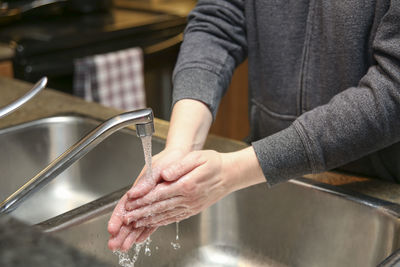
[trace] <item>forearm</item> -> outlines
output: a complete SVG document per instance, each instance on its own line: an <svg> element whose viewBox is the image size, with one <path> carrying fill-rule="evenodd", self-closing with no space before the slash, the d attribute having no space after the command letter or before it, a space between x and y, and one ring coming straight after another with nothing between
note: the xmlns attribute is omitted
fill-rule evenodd
<svg viewBox="0 0 400 267"><path fill-rule="evenodd" d="M176 148L188 152L201 149L203 146L207 136L212 120L212 116L210 111L206 105L199 101L190 99L184 99L179 101L174 105L171 117L169 130L167 138L166 147L167 149Z"/></svg>

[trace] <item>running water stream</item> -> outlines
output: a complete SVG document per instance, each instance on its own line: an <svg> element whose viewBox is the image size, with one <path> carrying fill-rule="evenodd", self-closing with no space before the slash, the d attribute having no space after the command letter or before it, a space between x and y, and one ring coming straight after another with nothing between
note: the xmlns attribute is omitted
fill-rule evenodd
<svg viewBox="0 0 400 267"><path fill-rule="evenodd" d="M176 250L180 248L181 246L179 242L179 222L176 222L176 231L175 242L171 242L171 246Z"/></svg>
<svg viewBox="0 0 400 267"><path fill-rule="evenodd" d="M134 245L133 249L134 253L131 259L127 252L116 251L114 252L119 258L119 262L120 266L127 267L134 267L135 263L137 260L140 252L143 246L145 247L144 255L151 256L151 252L150 245L152 241L149 236L144 242ZM151 141L153 136L147 136L141 137L142 144L144 153L146 168L146 175L145 179L151 179L152 175L152 145ZM176 233L175 242L171 242L172 247L176 250L180 248L179 239L179 224L180 223L176 222Z"/></svg>
<svg viewBox="0 0 400 267"><path fill-rule="evenodd" d="M144 242L137 244L133 245L133 254L132 258L127 252L116 251L113 253L119 257L119 265L125 267L134 267L136 261L137 261L140 252L143 246L145 246L145 256L151 256L151 251L150 246L151 240L149 236ZM152 145L151 141L152 137L151 135L147 136L141 137L142 144L144 153L146 169L146 174L145 179L150 179L152 175L152 167L151 163L152 159Z"/></svg>
<svg viewBox="0 0 400 267"><path fill-rule="evenodd" d="M152 136L150 135L148 136L141 137L142 144L144 153L146 168L146 179L151 179L152 175L152 142L151 144Z"/></svg>

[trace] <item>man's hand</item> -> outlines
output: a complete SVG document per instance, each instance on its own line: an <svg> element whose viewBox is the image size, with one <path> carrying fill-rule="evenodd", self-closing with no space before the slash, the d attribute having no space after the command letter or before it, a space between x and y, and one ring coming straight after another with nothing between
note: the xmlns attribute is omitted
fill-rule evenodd
<svg viewBox="0 0 400 267"><path fill-rule="evenodd" d="M224 160L224 154L213 151L195 151L188 154L181 160L162 170L160 174L162 182L158 183L149 193L136 199L127 201L125 207L128 211L124 217L124 223L128 225L133 224L137 230L142 227L156 227L185 219L198 213L210 206L231 192L233 188L228 182L226 176L229 172L225 169Z"/></svg>
<svg viewBox="0 0 400 267"><path fill-rule="evenodd" d="M136 243L142 242L152 233L157 229L155 227L151 228L141 227L137 228L132 224L126 226L123 222L124 216L126 212L124 207L128 198L126 193L120 200L117 205L113 212L108 224L108 230L111 235L108 244L110 250L115 251L115 250L128 251L133 244Z"/></svg>
<svg viewBox="0 0 400 267"><path fill-rule="evenodd" d="M192 151L181 158L182 154L170 154L166 152L161 157L157 158L157 166L161 166L153 177L152 187L148 186L142 179L122 198L116 207L109 223L109 231L112 236L109 242L109 248L126 250L134 243L144 241L157 227L179 221L199 213L230 193L237 190L265 181L252 146L240 151L231 153L219 153L215 151Z"/></svg>
<svg viewBox="0 0 400 267"><path fill-rule="evenodd" d="M111 236L108 245L111 250L120 250L127 251L133 244L143 242L152 233L158 228L155 227L135 227L134 224L124 223L126 211L125 207L129 201L133 201L138 198L142 197L149 193L158 183L162 182L162 178L160 174L161 170L165 169L170 165L179 160L185 155L185 151L178 149L166 149L153 157L152 161L152 177L146 177L146 167L143 168L136 181L134 186L121 198L114 210L108 224L108 231Z"/></svg>
<svg viewBox="0 0 400 267"><path fill-rule="evenodd" d="M126 251L135 243L144 241L159 226L182 220L198 213L210 206L231 192L257 183L266 182L253 149L249 147L240 151L229 153L220 153L213 151L196 151L203 147L212 119L211 113L206 105L196 100L185 99L177 102L173 109L167 140L166 149L157 155L153 157L152 177L144 177L147 170L143 169L135 184L123 197L117 205L109 221L108 230L111 235L109 242L109 248L113 250L119 249Z"/></svg>

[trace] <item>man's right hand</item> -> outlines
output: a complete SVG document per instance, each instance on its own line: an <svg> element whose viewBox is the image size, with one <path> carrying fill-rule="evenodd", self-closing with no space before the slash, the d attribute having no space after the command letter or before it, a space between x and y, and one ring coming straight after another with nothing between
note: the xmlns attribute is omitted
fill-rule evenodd
<svg viewBox="0 0 400 267"><path fill-rule="evenodd" d="M178 162L189 152L187 151L175 148L171 149L166 148L166 149L156 155L152 159L152 177L146 177L146 165L142 170L134 184L131 188L127 193L128 201L127 199L127 204L130 202L142 197L150 192L158 183L162 182L161 172L172 164Z"/></svg>
<svg viewBox="0 0 400 267"><path fill-rule="evenodd" d="M132 222L125 224L124 221L124 216L126 213L126 207L131 202L148 194L158 183L162 182L161 171L171 165L183 158L188 152L178 149L166 149L153 157L152 162L152 177L146 177L146 165L142 170L133 186L121 199L115 208L108 224L108 231L111 235L109 243L109 247L112 251L117 250L128 251L133 244L143 242L152 233L158 228L154 227L148 228L142 227L136 228Z"/></svg>

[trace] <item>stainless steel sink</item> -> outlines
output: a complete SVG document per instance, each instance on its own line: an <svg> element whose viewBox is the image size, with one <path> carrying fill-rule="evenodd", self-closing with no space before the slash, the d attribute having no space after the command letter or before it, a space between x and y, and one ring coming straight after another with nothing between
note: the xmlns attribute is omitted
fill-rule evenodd
<svg viewBox="0 0 400 267"><path fill-rule="evenodd" d="M160 228L152 235L151 256L145 256L142 251L135 266L222 266L226 267L239 266L375 266L400 246L400 236L399 205L341 190L328 185L316 184L312 180L300 179L269 189L264 185L258 185L232 194L200 214L181 222L179 234L181 249L173 250L170 242L175 242L175 224ZM122 190L70 212L39 225L41 229L58 237L73 246L100 259L117 267L117 257L107 249L108 234L106 228L114 204L125 191Z"/></svg>
<svg viewBox="0 0 400 267"><path fill-rule="evenodd" d="M111 136L83 158L74 164L50 183L16 209L11 215L30 224L34 224L51 218L87 203L133 183L144 163L142 146L140 140L133 131L123 130ZM100 123L96 120L80 116L58 116L43 119L0 130L0 200L3 200L16 190L87 133ZM153 148L154 154L162 150L164 143L160 140L153 137Z"/></svg>
<svg viewBox="0 0 400 267"><path fill-rule="evenodd" d="M180 223L179 240L181 248L175 251L169 242L175 242L175 225L164 226L152 235L152 256L140 255L136 267L145 266L305 266L375 266L400 246L400 207L396 204L369 197L346 190L305 179L298 179L269 189L264 185L255 186L232 194L200 214ZM144 164L140 141L132 131L121 131L105 141L17 209L12 215L30 223L34 223L50 219L35 226L42 230L60 238L67 243L109 264L117 266L117 257L108 250L106 225L114 205L131 184ZM0 131L0 198L5 198L96 125L98 121L77 116L61 116L41 120ZM163 141L153 137L153 153L160 151L164 145Z"/></svg>

